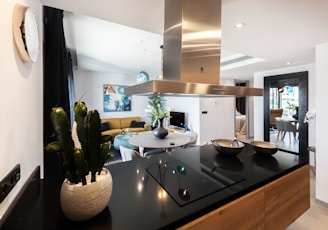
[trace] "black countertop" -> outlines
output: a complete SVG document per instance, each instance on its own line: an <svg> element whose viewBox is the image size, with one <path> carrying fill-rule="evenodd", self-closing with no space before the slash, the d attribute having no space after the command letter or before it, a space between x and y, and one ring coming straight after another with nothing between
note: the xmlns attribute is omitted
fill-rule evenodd
<svg viewBox="0 0 328 230"><path fill-rule="evenodd" d="M248 144L236 158L229 158L220 156L212 145L184 149L180 148L168 153L160 154L127 162L107 166L113 176L113 192L107 208L95 218L84 222L71 222L64 217L60 209L59 200L59 186L41 180L40 184L31 192L28 210L23 210L14 216L9 217L7 222L3 225L4 229L120 229L170 229L178 227L245 194L292 171L308 162L307 158L302 158L297 155L282 151L270 156L262 156L254 153ZM178 188L182 188L188 191L187 196L179 196ZM217 178L208 176L213 171L216 176L226 178L218 183ZM159 167L159 161L161 166L166 163L169 168L168 173L162 171L164 167ZM165 193L162 186L156 180L170 186ZM178 173L173 176L172 171Z"/></svg>

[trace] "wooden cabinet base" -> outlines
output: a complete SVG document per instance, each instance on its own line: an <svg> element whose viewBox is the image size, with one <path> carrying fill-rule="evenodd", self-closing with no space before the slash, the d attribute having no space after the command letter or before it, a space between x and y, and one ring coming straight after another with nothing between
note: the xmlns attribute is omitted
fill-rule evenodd
<svg viewBox="0 0 328 230"><path fill-rule="evenodd" d="M310 170L308 165L306 165L274 181L267 186L265 186L265 229L270 229L275 230L280 229L284 229L287 227L306 211L310 206L310 185L309 183L310 179L309 170Z"/></svg>
<svg viewBox="0 0 328 230"><path fill-rule="evenodd" d="M252 230L257 229L273 229L275 230L284 229L288 226L301 215L310 207L309 166L306 165L260 188L205 215L179 228L180 230L185 229L218 229L222 230L241 229L248 229Z"/></svg>
<svg viewBox="0 0 328 230"><path fill-rule="evenodd" d="M261 188L246 195L201 217L181 227L180 229L230 229L228 230L237 229L263 229L264 209L264 188Z"/></svg>

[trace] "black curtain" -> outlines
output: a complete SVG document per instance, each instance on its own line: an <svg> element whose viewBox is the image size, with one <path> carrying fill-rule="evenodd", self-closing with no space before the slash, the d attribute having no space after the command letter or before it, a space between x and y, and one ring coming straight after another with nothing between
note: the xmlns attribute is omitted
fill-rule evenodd
<svg viewBox="0 0 328 230"><path fill-rule="evenodd" d="M68 89L69 93L70 111L70 120L72 125L74 121L75 120L74 115L74 106L76 101L75 96L75 92L74 77L73 72L72 59L70 51L68 51L68 58L67 62L68 66Z"/></svg>
<svg viewBox="0 0 328 230"><path fill-rule="evenodd" d="M63 11L53 8L45 7L43 8L44 22L44 110L43 114L44 126L44 146L55 139L52 125L50 119L50 115L51 109L55 106L63 107L69 117L70 116L69 83L69 75L73 80L72 72L72 68L70 56L66 48L63 25ZM64 168L63 170L61 155L54 153L44 152L44 175L45 179L57 180L60 182L64 177Z"/></svg>

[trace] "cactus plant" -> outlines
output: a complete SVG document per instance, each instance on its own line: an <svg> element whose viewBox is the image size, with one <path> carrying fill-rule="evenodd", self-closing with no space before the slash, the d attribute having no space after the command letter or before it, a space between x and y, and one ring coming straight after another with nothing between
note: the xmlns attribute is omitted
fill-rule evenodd
<svg viewBox="0 0 328 230"><path fill-rule="evenodd" d="M75 120L73 126L71 127L67 117L67 115L63 108L59 107L54 107L51 112L51 120L56 134L57 140L48 144L45 149L48 151L53 151L62 153L63 157L63 164L66 169L66 178L72 183L76 184L80 182L84 185L87 185L86 177L91 171L91 182L96 182L96 173L100 174L104 164L108 157L109 141L113 138L109 135L101 135L101 123L99 113L95 110L88 111L84 101L79 101L75 103L74 110L74 114Z"/></svg>

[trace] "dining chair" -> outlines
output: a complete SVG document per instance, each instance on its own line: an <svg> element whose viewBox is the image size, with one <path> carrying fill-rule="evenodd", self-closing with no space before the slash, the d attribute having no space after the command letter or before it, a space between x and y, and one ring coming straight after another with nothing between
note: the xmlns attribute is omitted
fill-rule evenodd
<svg viewBox="0 0 328 230"><path fill-rule="evenodd" d="M164 148L147 148L140 146L139 147L139 155L143 157L144 157L158 153L166 152L166 149Z"/></svg>
<svg viewBox="0 0 328 230"><path fill-rule="evenodd" d="M297 126L295 122L286 120L282 120L283 126L283 132L284 130L283 139L284 139L286 133L288 132L289 136L289 139L291 143L291 133L292 131L295 140L296 140Z"/></svg>
<svg viewBox="0 0 328 230"><path fill-rule="evenodd" d="M275 128L276 128L276 120L275 118L277 117L281 117L283 113L283 109L270 109L270 127Z"/></svg>
<svg viewBox="0 0 328 230"><path fill-rule="evenodd" d="M133 149L130 149L123 146L119 146L122 159L123 162L127 161L131 161L132 160L140 157L140 156L139 152Z"/></svg>
<svg viewBox="0 0 328 230"><path fill-rule="evenodd" d="M166 149L164 148L153 148L155 149L150 149L144 152L143 155L144 157L157 154L161 153L165 153L166 151Z"/></svg>
<svg viewBox="0 0 328 230"><path fill-rule="evenodd" d="M197 140L198 134L195 132L190 131L187 131L181 135L186 135L190 137L192 139L185 145L181 147L186 148L194 146Z"/></svg>
<svg viewBox="0 0 328 230"><path fill-rule="evenodd" d="M285 133L283 127L283 122L281 118L277 118L275 119L276 121L276 127L278 131L277 136L277 141L279 140L279 136L280 136L282 140L282 136L283 137Z"/></svg>

